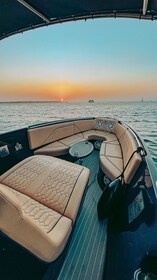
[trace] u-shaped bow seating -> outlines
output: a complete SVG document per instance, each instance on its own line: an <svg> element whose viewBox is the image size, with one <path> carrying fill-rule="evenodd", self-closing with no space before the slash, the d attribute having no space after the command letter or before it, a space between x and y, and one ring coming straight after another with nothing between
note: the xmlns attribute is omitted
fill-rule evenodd
<svg viewBox="0 0 157 280"><path fill-rule="evenodd" d="M113 180L120 175L123 171L132 153L137 150L138 144L135 138L132 134L130 129L117 120L108 118L95 118L87 120L81 120L71 121L34 128L28 129L28 136L29 146L32 151L36 154L40 154L49 155L53 156L64 155L68 153L70 147L75 143L86 139L91 140L98 140L102 141L100 152L100 170L111 180ZM137 171L142 161L142 159L139 153L135 153L124 173L125 182L128 184L130 183Z"/></svg>
<svg viewBox="0 0 157 280"><path fill-rule="evenodd" d="M5 173L0 178L0 227L1 231L18 243L30 251L39 258L47 262L54 261L62 252L67 242L77 215L83 194L88 181L89 171L87 168L59 159L47 156L33 156L26 159L15 166Z"/></svg>

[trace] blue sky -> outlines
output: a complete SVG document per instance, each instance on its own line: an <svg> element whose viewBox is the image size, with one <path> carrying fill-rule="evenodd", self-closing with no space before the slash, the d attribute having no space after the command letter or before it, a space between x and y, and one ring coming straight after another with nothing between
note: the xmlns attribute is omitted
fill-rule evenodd
<svg viewBox="0 0 157 280"><path fill-rule="evenodd" d="M147 99L157 99L157 70L156 55L157 45L156 22L130 19L101 19L68 23L46 27L10 37L0 42L0 54L1 58L0 77L0 100L58 100L62 99L69 100L82 100L92 98L103 100L127 99L138 100L143 96Z"/></svg>

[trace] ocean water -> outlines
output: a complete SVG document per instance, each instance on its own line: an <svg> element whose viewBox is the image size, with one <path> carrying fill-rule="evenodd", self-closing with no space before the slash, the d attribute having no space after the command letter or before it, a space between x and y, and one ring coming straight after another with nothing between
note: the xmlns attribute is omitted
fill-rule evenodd
<svg viewBox="0 0 157 280"><path fill-rule="evenodd" d="M50 102L28 103L0 103L0 133L28 126L34 124L50 121L61 120L61 119L83 117L91 117L95 116L102 117L111 117L116 118L124 122L137 131L139 135L143 138L151 154L156 167L157 167L157 101L145 101L143 102L101 102L90 103L86 102L78 103L56 103Z"/></svg>

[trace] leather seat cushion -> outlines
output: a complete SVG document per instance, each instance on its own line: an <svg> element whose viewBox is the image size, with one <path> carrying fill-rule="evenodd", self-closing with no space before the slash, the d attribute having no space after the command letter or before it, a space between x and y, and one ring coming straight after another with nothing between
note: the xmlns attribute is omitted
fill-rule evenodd
<svg viewBox="0 0 157 280"><path fill-rule="evenodd" d="M29 197L2 184L0 184L0 212L1 210L0 219L1 217L0 226L2 231L11 238L18 243L30 251L39 258L47 262L55 260L60 254L64 248L68 238L72 229L72 221L68 218L30 198Z"/></svg>
<svg viewBox="0 0 157 280"><path fill-rule="evenodd" d="M122 159L122 153L120 145L117 145L117 143L111 142L103 142L101 146L100 155L108 157L118 158Z"/></svg>
<svg viewBox="0 0 157 280"><path fill-rule="evenodd" d="M113 180L121 174L134 151L136 151L137 147L137 144L131 133L126 129L124 130L120 130L121 136L118 140L103 142L101 146L100 153L100 166L104 173L112 180ZM127 167L124 173L124 178L126 183L129 184L134 176L140 165L142 160L140 154L136 153L135 153L133 157Z"/></svg>
<svg viewBox="0 0 157 280"><path fill-rule="evenodd" d="M112 180L113 180L121 174L123 170L123 162L122 153L120 145L117 144L117 141L116 143L112 142L103 142L101 146L100 153L100 166L104 173Z"/></svg>
<svg viewBox="0 0 157 280"><path fill-rule="evenodd" d="M34 154L37 155L48 155L53 156L64 155L68 153L69 149L69 147L58 141L57 141L55 142L54 142L45 146L34 151Z"/></svg>
<svg viewBox="0 0 157 280"><path fill-rule="evenodd" d="M5 173L0 178L0 227L3 232L29 250L34 254L45 261L54 261L60 254L65 246L72 228L72 224L74 223L89 176L89 170L86 168L57 158L46 156L33 156L26 159L15 166Z"/></svg>
<svg viewBox="0 0 157 280"><path fill-rule="evenodd" d="M59 141L61 143L68 146L69 147L76 143L80 141L85 140L82 133L77 133L79 134L76 134L72 136L62 139Z"/></svg>
<svg viewBox="0 0 157 280"><path fill-rule="evenodd" d="M94 129L96 130L91 130L83 132L84 139L85 138L89 140L93 140L108 141L112 141L117 140L117 139L116 135L115 135L111 133L99 130L98 130Z"/></svg>
<svg viewBox="0 0 157 280"><path fill-rule="evenodd" d="M105 175L106 175L112 180L113 180L121 174L123 170L123 160L119 158L110 157L100 156L100 166Z"/></svg>
<svg viewBox="0 0 157 280"><path fill-rule="evenodd" d="M122 148L123 157L124 163L124 167L125 167L128 161L133 153L133 152L137 150L137 144L134 138L131 133L127 130L125 132L119 140ZM126 183L130 183L135 174L139 167L142 161L142 159L139 153L135 153L129 164L126 169L124 173L124 175Z"/></svg>

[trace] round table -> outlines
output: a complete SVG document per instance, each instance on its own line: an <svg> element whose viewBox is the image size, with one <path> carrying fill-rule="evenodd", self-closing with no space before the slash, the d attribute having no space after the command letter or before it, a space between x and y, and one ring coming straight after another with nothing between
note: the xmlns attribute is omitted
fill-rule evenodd
<svg viewBox="0 0 157 280"><path fill-rule="evenodd" d="M87 156L93 151L94 147L92 143L87 140L83 141L81 141L74 144L73 144L69 150L69 154L73 157L75 157L79 159L81 159ZM80 162L81 164L81 161Z"/></svg>

